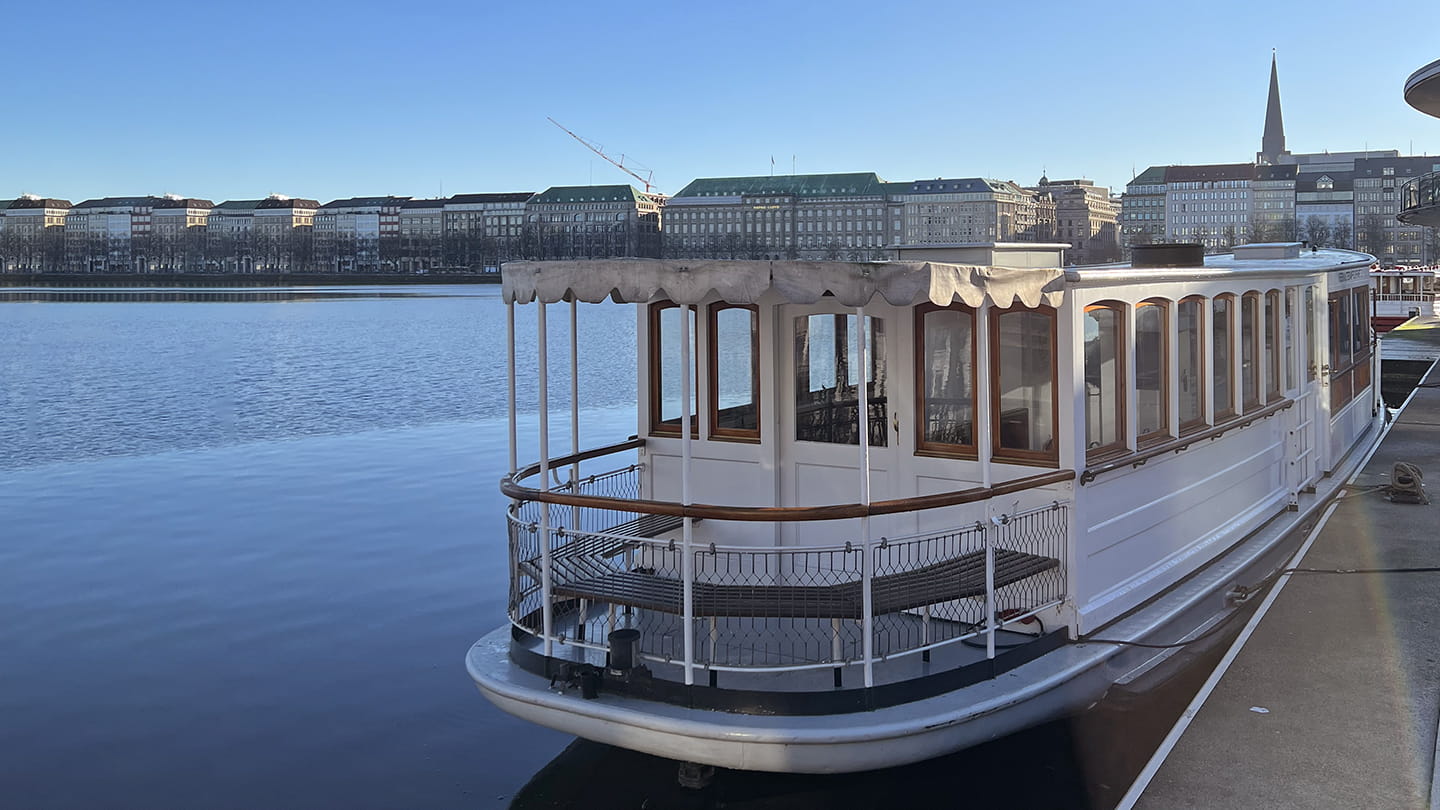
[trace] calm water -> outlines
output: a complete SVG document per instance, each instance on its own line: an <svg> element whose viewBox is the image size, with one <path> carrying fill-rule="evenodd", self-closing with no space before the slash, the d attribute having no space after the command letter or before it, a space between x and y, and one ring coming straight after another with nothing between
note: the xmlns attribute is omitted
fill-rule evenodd
<svg viewBox="0 0 1440 810"><path fill-rule="evenodd" d="M1015 806L1079 807L1122 791L1147 750L1116 748L1114 740L1145 737L1107 718L1091 729L1055 723L984 748L893 771L828 778L728 773L703 795L676 789L673 763L588 743L509 719L478 696L462 660L472 641L503 622L506 575L498 479L506 469L504 310L495 287L409 290L275 291L244 295L120 296L82 292L14 296L0 304L0 807L358 808L541 807L871 807L1003 803ZM633 307L582 306L582 421L588 447L634 433ZM554 403L568 404L567 308L551 308ZM533 380L521 377L522 435L533 438L537 408ZM535 306L519 308L521 334L534 335ZM568 417L556 415L556 447L568 448ZM1169 726L1162 713L1148 712L1154 739ZM521 367L534 367L534 348L522 350Z"/></svg>

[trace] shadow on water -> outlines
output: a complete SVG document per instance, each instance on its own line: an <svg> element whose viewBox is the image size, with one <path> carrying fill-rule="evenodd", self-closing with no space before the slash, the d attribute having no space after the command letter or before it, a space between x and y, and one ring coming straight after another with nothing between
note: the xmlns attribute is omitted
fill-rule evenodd
<svg viewBox="0 0 1440 810"><path fill-rule="evenodd" d="M1120 799L1228 648L1229 637L1193 658L1175 676L1138 694L1114 689L1106 699L1080 715L1036 727L968 750L911 765L877 771L825 776L719 770L708 787L695 791L678 786L676 761L578 739L532 777L511 803L512 810L547 808L742 808L749 810L776 808L879 808L929 806L1113 808Z"/></svg>

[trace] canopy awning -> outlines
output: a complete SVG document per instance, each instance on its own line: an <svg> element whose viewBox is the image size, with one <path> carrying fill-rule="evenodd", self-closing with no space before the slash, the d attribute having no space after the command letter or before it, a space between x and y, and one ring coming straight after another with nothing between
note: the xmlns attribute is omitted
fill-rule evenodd
<svg viewBox="0 0 1440 810"><path fill-rule="evenodd" d="M506 262L502 269L504 300L517 303L570 301L638 303L663 298L682 304L697 304L714 295L729 303L754 304L772 290L788 303L815 303L828 293L845 306L865 306L878 294L893 306L909 306L927 301L944 306L958 301L978 308L987 298L997 306L1008 307L1017 301L1028 308L1043 304L1057 307L1063 299L1064 276L1060 268L1015 268L924 262L887 262L605 259L593 260Z"/></svg>

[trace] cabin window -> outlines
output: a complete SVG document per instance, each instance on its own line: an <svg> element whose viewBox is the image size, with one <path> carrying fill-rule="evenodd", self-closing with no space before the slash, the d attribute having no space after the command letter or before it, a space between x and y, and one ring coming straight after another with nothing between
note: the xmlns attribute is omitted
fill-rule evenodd
<svg viewBox="0 0 1440 810"><path fill-rule="evenodd" d="M657 435L680 435L682 403L681 390L681 306L666 301L652 304L649 310L649 360L651 433ZM693 364L690 391L691 436L698 435L698 375L693 374L698 365L696 351L696 327L695 308L689 305L686 310L689 321L691 359Z"/></svg>
<svg viewBox="0 0 1440 810"><path fill-rule="evenodd" d="M1265 297L1264 326L1266 402L1273 402L1281 399L1282 371L1282 350L1280 334L1280 292L1270 290Z"/></svg>
<svg viewBox="0 0 1440 810"><path fill-rule="evenodd" d="M759 407L759 378L758 309L754 306L720 304L709 307L708 314L709 419L711 437L718 439L758 440L760 436Z"/></svg>
<svg viewBox="0 0 1440 810"><path fill-rule="evenodd" d="M1177 353L1178 411L1179 425L1181 433L1205 425L1203 400L1204 386L1202 381L1203 369L1204 322L1205 300L1199 297L1190 297L1179 302L1177 306Z"/></svg>
<svg viewBox="0 0 1440 810"><path fill-rule="evenodd" d="M1285 390L1294 390L1297 386L1295 363L1295 347L1294 318L1296 303L1296 288L1292 287L1285 291L1282 328L1282 337L1284 348Z"/></svg>
<svg viewBox="0 0 1440 810"><path fill-rule="evenodd" d="M856 316L845 314L815 314L795 318L796 398L796 440L859 445L859 386L861 382L859 331ZM884 332L882 319L867 317L865 335L868 363L864 371L869 413L869 443L873 446L885 446L888 439Z"/></svg>
<svg viewBox="0 0 1440 810"><path fill-rule="evenodd" d="M1353 333L1351 327L1351 298L1348 290L1331 294L1328 298L1331 406L1332 414L1349 402L1352 396L1350 371Z"/></svg>
<svg viewBox="0 0 1440 810"><path fill-rule="evenodd" d="M1243 295L1241 307L1241 376L1243 412L1249 412L1260 406L1260 359L1258 341L1261 328L1259 322L1261 306L1259 292L1250 292Z"/></svg>
<svg viewBox="0 0 1440 810"><path fill-rule="evenodd" d="M1039 463L1054 463L1058 458L1056 436L1057 388L1055 382L1056 333L1054 309L1047 307L1032 309L1017 307L1009 309L997 309L990 320L993 376L992 400L994 455L997 459Z"/></svg>
<svg viewBox="0 0 1440 810"><path fill-rule="evenodd" d="M1093 458L1127 448L1124 440L1125 410L1123 346L1124 306L1116 303L1103 303L1086 307L1084 319L1085 396L1087 458Z"/></svg>
<svg viewBox="0 0 1440 810"><path fill-rule="evenodd" d="M1316 318L1315 288L1308 286L1305 290L1305 320L1307 335L1307 355L1304 359L1307 383L1313 381L1317 378L1317 361L1319 354L1319 324Z"/></svg>
<svg viewBox="0 0 1440 810"><path fill-rule="evenodd" d="M1352 392L1357 395L1370 385L1370 364L1372 356L1369 293L1369 288L1355 288L1352 312L1353 339L1352 343L1353 367Z"/></svg>
<svg viewBox="0 0 1440 810"><path fill-rule="evenodd" d="M1215 297L1212 306L1212 348L1214 405L1215 419L1217 421L1235 415L1233 349L1233 328L1235 300L1233 295L1227 294Z"/></svg>
<svg viewBox="0 0 1440 810"><path fill-rule="evenodd" d="M1168 307L1166 301L1148 300L1137 305L1135 311L1135 353L1136 423L1137 440L1141 443L1165 437L1168 433L1168 386L1166 370L1168 365Z"/></svg>
<svg viewBox="0 0 1440 810"><path fill-rule="evenodd" d="M974 422L976 412L975 389L975 312L962 304L945 307L925 304L917 307L916 385L921 415L917 448L921 452L972 456L976 452Z"/></svg>

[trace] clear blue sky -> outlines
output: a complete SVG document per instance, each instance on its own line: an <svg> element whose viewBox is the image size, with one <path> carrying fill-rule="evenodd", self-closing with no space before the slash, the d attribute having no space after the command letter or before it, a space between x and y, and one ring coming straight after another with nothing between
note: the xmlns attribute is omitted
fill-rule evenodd
<svg viewBox="0 0 1440 810"><path fill-rule="evenodd" d="M79 200L96 196L173 193L219 200L280 193L321 199L385 193L406 195L542 189L551 185L624 182L629 179L548 123L546 116L653 169L657 189L673 193L694 177L763 174L796 169L799 173L875 171L888 180L977 175L1032 183L1044 169L1052 178L1087 177L1117 189L1150 164L1246 161L1259 149L1271 48L1277 48L1288 146L1293 151L1395 148L1405 152L1440 154L1440 124L1403 104L1401 88L1409 73L1440 56L1440 4L1423 2L1040 2L679 2L640 4L550 2L298 3L257 0L251 3L7 3L0 25L7 75L0 94L0 198L26 192Z"/></svg>

